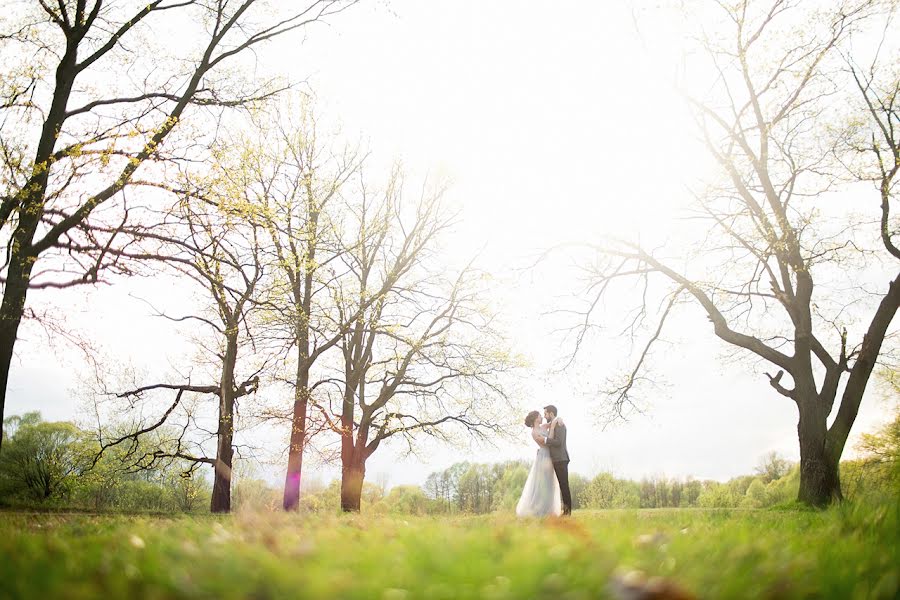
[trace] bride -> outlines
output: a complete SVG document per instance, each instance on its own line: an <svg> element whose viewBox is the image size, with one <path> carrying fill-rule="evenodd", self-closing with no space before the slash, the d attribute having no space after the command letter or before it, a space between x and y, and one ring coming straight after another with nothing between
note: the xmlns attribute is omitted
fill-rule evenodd
<svg viewBox="0 0 900 600"><path fill-rule="evenodd" d="M560 489L550 456L549 450L545 444L551 424L542 424L542 419L539 411L531 411L525 419L525 425L531 428L532 438L539 447L516 509L516 514L521 517L542 517L552 515L556 516L560 515L562 510Z"/></svg>

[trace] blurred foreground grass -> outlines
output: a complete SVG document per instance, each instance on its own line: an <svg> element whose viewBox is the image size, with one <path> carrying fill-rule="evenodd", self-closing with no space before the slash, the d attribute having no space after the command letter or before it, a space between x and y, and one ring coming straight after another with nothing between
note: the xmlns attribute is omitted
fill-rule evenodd
<svg viewBox="0 0 900 600"><path fill-rule="evenodd" d="M406 598L611 598L609 582L623 572L637 570L666 579L699 598L897 598L900 593L900 505L869 506L843 505L825 512L713 510L579 511L569 520L531 521L498 514L475 517L380 517L360 515L326 517L276 514L243 514L221 517L142 517L0 513L0 598L344 598L400 600Z"/></svg>

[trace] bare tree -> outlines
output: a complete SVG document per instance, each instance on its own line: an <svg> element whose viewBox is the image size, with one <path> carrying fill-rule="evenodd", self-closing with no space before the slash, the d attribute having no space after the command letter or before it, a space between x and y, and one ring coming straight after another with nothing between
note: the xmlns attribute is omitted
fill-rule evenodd
<svg viewBox="0 0 900 600"><path fill-rule="evenodd" d="M233 145L240 148L239 161L231 171L231 186L240 192L247 207L247 218L254 219L265 232L271 278L264 295L267 309L268 339L284 344L294 370L287 382L294 391L290 410L285 416L291 426L283 503L285 510L296 510L299 504L304 449L310 437L309 410L312 395L324 381L316 378L315 365L330 350L337 346L356 318L356 313L348 315L345 321L335 320L331 289L340 274L339 258L347 251L341 236L342 219L347 205L346 182L359 171L365 157L355 147L338 148L333 139L319 138L316 120L306 101L298 108L291 110L294 120L275 117L276 127L269 126L257 119L253 135L238 136ZM365 310L414 264L415 246L410 241L394 259L381 289L375 289L358 310Z"/></svg>
<svg viewBox="0 0 900 600"><path fill-rule="evenodd" d="M211 503L211 512L229 512L231 508L231 473L233 464L236 404L239 399L257 391L264 366L257 368L240 383L236 377L241 350L254 343L253 327L250 323L264 275L259 226L247 217L242 200L228 197L228 187L224 190L209 178L204 183L205 200L187 196L160 217L161 224L127 233L146 247L143 253L134 248L119 254L130 260L159 261L194 281L208 296L211 306L205 313L182 316L159 315L177 321L193 321L212 331L213 345L204 349L218 374L219 382L212 384L171 383L147 385L117 394L119 398L140 398L149 392L166 389L175 392L175 400L156 421L102 444L101 451L129 440L135 448L139 438L167 424L186 393L208 395L217 398L215 441L216 446L215 458L186 453L180 449L182 437L192 433L184 426L175 451L158 448L153 451L152 459L179 458L194 466L204 462L215 467Z"/></svg>
<svg viewBox="0 0 900 600"><path fill-rule="evenodd" d="M772 451L761 457L759 462L755 469L755 473L759 476L763 478L764 482L767 483L779 479L788 473L792 465L790 461L780 455L778 452Z"/></svg>
<svg viewBox="0 0 900 600"><path fill-rule="evenodd" d="M89 224L103 212L102 208L123 200L123 190L133 182L139 169L151 179L160 171L149 166L186 153L174 143L174 132L188 122L203 119L208 110L244 105L277 92L275 84L244 84L224 72L263 43L306 26L353 4L353 0L319 0L289 9L273 8L261 0L164 0L117 2L98 0L22 1L4 7L7 19L0 37L4 68L0 114L3 187L0 197L0 230L6 236L2 278L4 286L0 314L0 412L2 416L11 361L29 290L61 287L97 281L99 270L108 264L108 249L119 233L115 230L103 239L91 239ZM166 59L162 46L188 43L197 41ZM123 203L119 209L124 224L129 212ZM84 270L73 273L71 264ZM164 142L171 155L163 155ZM160 49L150 45L160 39Z"/></svg>
<svg viewBox="0 0 900 600"><path fill-rule="evenodd" d="M580 332L584 333L603 296L621 280L638 278L646 290L632 326L644 325L649 333L624 381L610 390L612 415L620 415L628 407L667 319L684 303L699 305L712 325L714 334L726 343L775 367L776 372L766 374L773 389L797 405L801 469L800 501L821 506L841 497L838 463L871 373L900 302L900 280L895 262L887 271L894 273L876 295L847 296L858 286L834 288L862 268L872 252L862 247L862 232L847 216L836 232L817 214L825 206L817 201L842 183L831 157L835 149L826 125L847 83L836 64L849 35L877 14L878 2L841 2L825 12L800 13L793 3L777 0L764 3L746 0L730 5L719 3L728 34L722 45L707 37L706 48L715 77L711 90L703 101L689 96L707 148L720 167L725 182L696 197L700 215L710 226L696 242L700 250L690 259L666 256L631 241L615 240L597 247L598 261L591 267L592 293ZM857 80L873 107L869 115L877 122L875 152L881 151L881 237L888 261L899 258L888 219L898 155L893 132L898 114L861 79ZM868 301L872 308L859 342L851 340L852 313L860 314ZM838 412L830 428L826 422L839 395ZM653 298L661 302L654 314Z"/></svg>
<svg viewBox="0 0 900 600"><path fill-rule="evenodd" d="M354 148L335 152L332 143L317 139L316 122L305 100L298 109L299 120L274 116L275 128L261 121L271 115L254 120L254 133L236 136L234 147L242 149L233 161L230 177L232 187L242 198L247 208L246 217L257 223L265 236L266 260L271 266L271 277L264 293L268 326L265 336L281 344L294 359L294 372L287 382L293 388L293 402L285 417L291 427L283 508L290 511L298 507L303 454L309 435L307 420L310 394L315 385L312 372L316 362L341 336L330 329L322 317L334 271L330 265L340 251L333 214L338 214L343 185L358 169L362 158Z"/></svg>
<svg viewBox="0 0 900 600"><path fill-rule="evenodd" d="M340 504L343 511L359 511L367 460L388 438L404 439L411 451L419 434L445 439L453 428L475 436L503 432L498 418L507 399L498 378L513 366L500 338L491 330L491 317L479 304L478 273L467 267L448 282L429 260L441 235L453 222L442 210L441 189L410 206L402 200L403 181L396 172L380 201L371 201L363 185L355 223L347 228L359 232L342 257L349 271L335 288L339 323L353 323L341 338L343 372L336 382L341 389L339 406L329 406L326 416L341 436L342 483ZM405 253L416 266L401 277L392 279L392 265ZM369 302L374 289L378 300Z"/></svg>

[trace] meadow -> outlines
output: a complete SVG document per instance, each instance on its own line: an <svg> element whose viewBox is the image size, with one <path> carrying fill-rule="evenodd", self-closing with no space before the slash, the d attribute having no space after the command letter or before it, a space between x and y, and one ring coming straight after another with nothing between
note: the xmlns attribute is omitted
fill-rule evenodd
<svg viewBox="0 0 900 600"><path fill-rule="evenodd" d="M780 510L690 509L576 511L571 519L520 520L509 514L436 517L243 513L227 516L104 515L0 512L0 598L319 598L384 599L623 598L622 583L652 578L649 587L665 582L671 598L896 598L900 592L900 506L895 502L881 505L843 504L822 512L793 508Z"/></svg>

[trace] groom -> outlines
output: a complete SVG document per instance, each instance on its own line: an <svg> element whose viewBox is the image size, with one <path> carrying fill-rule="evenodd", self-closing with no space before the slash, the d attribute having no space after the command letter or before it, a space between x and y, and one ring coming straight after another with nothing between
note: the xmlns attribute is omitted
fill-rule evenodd
<svg viewBox="0 0 900 600"><path fill-rule="evenodd" d="M568 470L569 456L566 445L566 427L562 420L557 418L557 408L553 405L546 405L544 409L544 417L550 425L549 435L546 441L546 445L549 449L551 459L560 487L563 515L570 515L572 503L568 477Z"/></svg>

